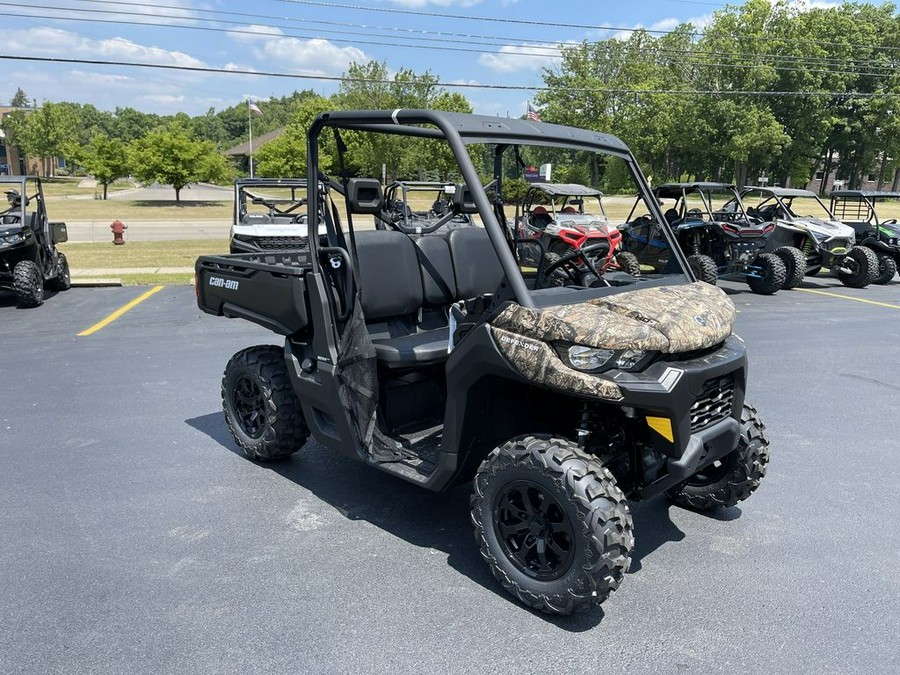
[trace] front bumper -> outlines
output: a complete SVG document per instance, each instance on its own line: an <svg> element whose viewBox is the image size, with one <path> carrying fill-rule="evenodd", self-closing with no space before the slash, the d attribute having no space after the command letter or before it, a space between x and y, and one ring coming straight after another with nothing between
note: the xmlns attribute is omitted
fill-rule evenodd
<svg viewBox="0 0 900 675"><path fill-rule="evenodd" d="M645 487L642 493L649 496L675 485L736 447L745 392L747 361L743 343L732 335L716 351L696 357L684 356L659 361L640 373L618 373L613 379L622 392L623 399L617 403L640 424L646 424L655 449L667 459L668 475Z"/></svg>

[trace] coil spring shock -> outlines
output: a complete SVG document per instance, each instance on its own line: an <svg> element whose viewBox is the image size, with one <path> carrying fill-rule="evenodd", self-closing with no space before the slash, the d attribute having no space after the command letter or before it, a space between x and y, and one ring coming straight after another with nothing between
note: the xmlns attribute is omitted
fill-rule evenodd
<svg viewBox="0 0 900 675"><path fill-rule="evenodd" d="M692 255L700 255L701 253L700 238L700 234L695 232L692 237Z"/></svg>
<svg viewBox="0 0 900 675"><path fill-rule="evenodd" d="M811 253L813 246L812 242L810 238L806 238L801 246L801 250L803 254L807 256Z"/></svg>

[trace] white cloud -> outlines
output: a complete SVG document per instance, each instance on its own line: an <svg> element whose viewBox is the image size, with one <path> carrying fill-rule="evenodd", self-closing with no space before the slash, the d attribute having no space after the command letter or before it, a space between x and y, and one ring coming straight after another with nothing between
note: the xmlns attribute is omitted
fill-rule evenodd
<svg viewBox="0 0 900 675"><path fill-rule="evenodd" d="M183 52L167 50L159 47L142 45L123 38L113 38L97 40L84 37L72 32L48 27L39 27L18 31L10 31L4 40L4 51L14 54L63 56L96 59L121 60L193 67L204 67L206 63Z"/></svg>
<svg viewBox="0 0 900 675"><path fill-rule="evenodd" d="M531 71L539 71L543 68L552 66L558 63L560 59L558 46L527 44L520 45L506 45L501 48L500 53L482 53L478 59L479 64L495 72L502 73L509 73Z"/></svg>
<svg viewBox="0 0 900 675"><path fill-rule="evenodd" d="M352 62L366 62L370 60L364 51L352 46L339 47L324 39L313 39L307 40L284 36L279 29L263 26L253 26L248 29L252 34L231 32L230 36L239 43L247 46L249 53L262 62L268 62L277 65L279 69L287 69L299 74L316 75L337 75L345 71Z"/></svg>
<svg viewBox="0 0 900 675"><path fill-rule="evenodd" d="M116 3L104 7L103 21L137 22L153 25L196 25L199 14L190 8L190 3L183 0L167 0L163 6L157 6L145 4L130 0ZM76 21L86 18L91 18L96 15L77 8L45 8L29 6L28 11L30 17L51 17L55 19L69 19Z"/></svg>
<svg viewBox="0 0 900 675"><path fill-rule="evenodd" d="M156 94L158 95L148 95L140 96L139 100L170 106L174 104L182 104L185 100L185 95Z"/></svg>

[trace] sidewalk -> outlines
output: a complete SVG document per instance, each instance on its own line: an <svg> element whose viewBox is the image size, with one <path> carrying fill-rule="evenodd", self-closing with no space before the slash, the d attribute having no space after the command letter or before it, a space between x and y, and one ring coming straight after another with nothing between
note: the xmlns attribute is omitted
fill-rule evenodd
<svg viewBox="0 0 900 675"><path fill-rule="evenodd" d="M184 275L194 275L194 267L131 267L129 268L87 268L70 270L71 277L73 286L91 287L96 286L122 286L122 281L120 276L137 275L175 274Z"/></svg>

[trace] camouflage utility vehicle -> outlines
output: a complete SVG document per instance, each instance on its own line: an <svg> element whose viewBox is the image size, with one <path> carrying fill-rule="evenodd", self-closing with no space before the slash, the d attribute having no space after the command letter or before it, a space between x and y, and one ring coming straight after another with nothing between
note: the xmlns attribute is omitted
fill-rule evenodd
<svg viewBox="0 0 900 675"><path fill-rule="evenodd" d="M768 440L756 410L745 403L746 357L743 342L732 333L736 309L723 291L695 280L628 147L611 135L542 123L434 111L402 110L325 112L314 121L308 133L309 182L320 186L307 197L309 225L325 224L327 246L311 237L309 250L198 258L196 279L199 307L210 314L251 320L283 336L283 344L251 347L236 353L225 368L221 392L226 422L237 445L256 461L291 456L310 436L325 447L351 455L401 479L435 491L472 482L471 516L480 553L500 584L527 605L550 613L569 613L601 602L623 582L635 540L629 502L665 495L682 505L701 510L731 506L751 495L767 470ZM554 164L620 163L659 220L670 258L660 271L634 276L620 270L594 270L596 277L560 286L548 278L546 259L528 268L517 258L523 245L507 227L501 178L514 172L511 158L554 155ZM378 179L352 176L346 167L363 165L346 143L351 131L354 143L364 134L394 134L419 149L421 157L454 154L460 175L449 209L472 217L477 226L417 236L381 223L373 230L358 229L360 217L383 212L384 191ZM552 263L582 268L591 253L580 248ZM339 150L333 164L319 161L322 141ZM479 181L479 171L495 176L486 190Z"/></svg>
<svg viewBox="0 0 900 675"><path fill-rule="evenodd" d="M65 255L56 248L57 244L67 242L67 231L65 223L49 221L40 178L28 176L0 176L0 188L4 191L7 202L4 210L0 211L0 289L13 290L19 307L37 307L44 301L45 288L58 291L68 290L71 285L69 266Z"/></svg>

